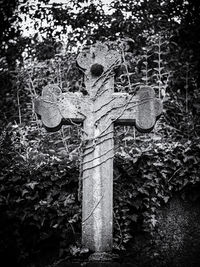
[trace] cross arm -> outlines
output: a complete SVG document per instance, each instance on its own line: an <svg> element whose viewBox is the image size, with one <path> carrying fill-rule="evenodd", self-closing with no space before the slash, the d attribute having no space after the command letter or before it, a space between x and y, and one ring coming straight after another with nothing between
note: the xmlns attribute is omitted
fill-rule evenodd
<svg viewBox="0 0 200 267"><path fill-rule="evenodd" d="M41 119L44 125L48 128L54 128L60 125L63 119L69 123L74 122L82 122L85 118L86 114L86 110L88 105L87 97L84 96L80 93L74 93L70 92L62 93L60 88L56 85L48 85L43 88L42 92L42 96L37 98L34 103L36 113L41 116Z"/></svg>
<svg viewBox="0 0 200 267"><path fill-rule="evenodd" d="M147 132L151 131L154 126L156 121L162 113L162 104L161 100L155 97L155 93L153 89L149 86L141 87L135 96L124 93L115 93L111 96L114 98L113 102L114 108L113 106L114 121L119 124L124 124L135 125L138 130L142 132Z"/></svg>

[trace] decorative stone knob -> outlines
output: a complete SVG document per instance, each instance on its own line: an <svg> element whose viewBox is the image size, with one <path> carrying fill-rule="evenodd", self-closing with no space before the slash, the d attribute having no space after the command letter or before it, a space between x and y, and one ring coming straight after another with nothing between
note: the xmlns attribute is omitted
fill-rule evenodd
<svg viewBox="0 0 200 267"><path fill-rule="evenodd" d="M97 77L101 75L103 73L104 69L105 68L101 65L97 63L92 65L90 70L92 75L93 76Z"/></svg>
<svg viewBox="0 0 200 267"><path fill-rule="evenodd" d="M78 66L84 70L86 76L98 77L104 72L110 69L112 70L112 69L115 65L119 65L121 62L121 56L119 52L114 50L109 50L107 45L101 43L97 43L95 44L89 48L84 50L79 54L77 58L77 62Z"/></svg>

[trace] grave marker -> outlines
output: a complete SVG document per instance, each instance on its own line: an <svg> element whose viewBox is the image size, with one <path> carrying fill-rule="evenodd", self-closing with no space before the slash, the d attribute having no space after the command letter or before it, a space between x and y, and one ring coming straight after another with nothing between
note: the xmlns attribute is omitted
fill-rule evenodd
<svg viewBox="0 0 200 267"><path fill-rule="evenodd" d="M121 63L121 58L119 52L112 50L108 50L107 46L98 42L97 44L82 52L78 55L77 62L80 68L84 69L85 80L85 84L88 95L84 95L81 93L74 93L70 92L62 93L59 87L55 85L48 85L43 89L42 94L35 102L35 110L41 117L43 123L46 127L56 129L60 125L62 120L69 122L82 122L83 124L85 145L83 155L83 169L82 180L83 184L82 221L82 245L96 252L110 252L112 248L113 214L113 168L114 146L114 123L126 125L135 125L138 130L146 132L152 130L157 119L160 115L162 111L162 105L160 100L156 98L154 90L148 86L141 87L135 96L124 93L114 93L114 68Z"/></svg>

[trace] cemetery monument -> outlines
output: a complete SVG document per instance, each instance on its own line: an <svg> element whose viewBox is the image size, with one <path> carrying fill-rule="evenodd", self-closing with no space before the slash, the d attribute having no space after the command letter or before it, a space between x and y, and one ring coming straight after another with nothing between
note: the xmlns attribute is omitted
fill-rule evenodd
<svg viewBox="0 0 200 267"><path fill-rule="evenodd" d="M82 179L82 245L97 253L106 252L111 252L112 248L113 216L113 169L114 147L114 124L129 125L134 125L139 131L148 132L152 130L158 117L162 114L162 104L160 99L156 98L154 90L149 86L141 86L135 96L127 93L114 93L114 69L121 64L121 57L119 52L114 50L109 50L107 46L101 43L97 43L86 50L84 50L78 55L77 62L78 66L84 71L85 85L88 94L84 95L80 92L68 92L62 93L60 88L56 85L48 85L43 88L42 96L36 99L35 104L35 110L39 114L44 125L48 128L55 129L64 121L70 124L79 123L83 124L83 136L85 145L83 154Z"/></svg>

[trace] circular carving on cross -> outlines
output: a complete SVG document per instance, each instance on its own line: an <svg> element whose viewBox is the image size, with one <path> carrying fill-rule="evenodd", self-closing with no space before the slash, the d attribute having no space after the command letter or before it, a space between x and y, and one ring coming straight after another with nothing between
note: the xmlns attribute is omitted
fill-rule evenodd
<svg viewBox="0 0 200 267"><path fill-rule="evenodd" d="M103 72L104 71L104 67L100 64L97 63L92 65L90 70L92 75L96 77L100 76Z"/></svg>
<svg viewBox="0 0 200 267"><path fill-rule="evenodd" d="M98 77L108 70L111 70L117 66L121 63L121 56L119 52L114 50L109 50L107 45L106 45L99 42L95 44L86 49L85 49L80 53L79 54L77 58L77 62L78 66L84 70L86 76L95 78Z"/></svg>

